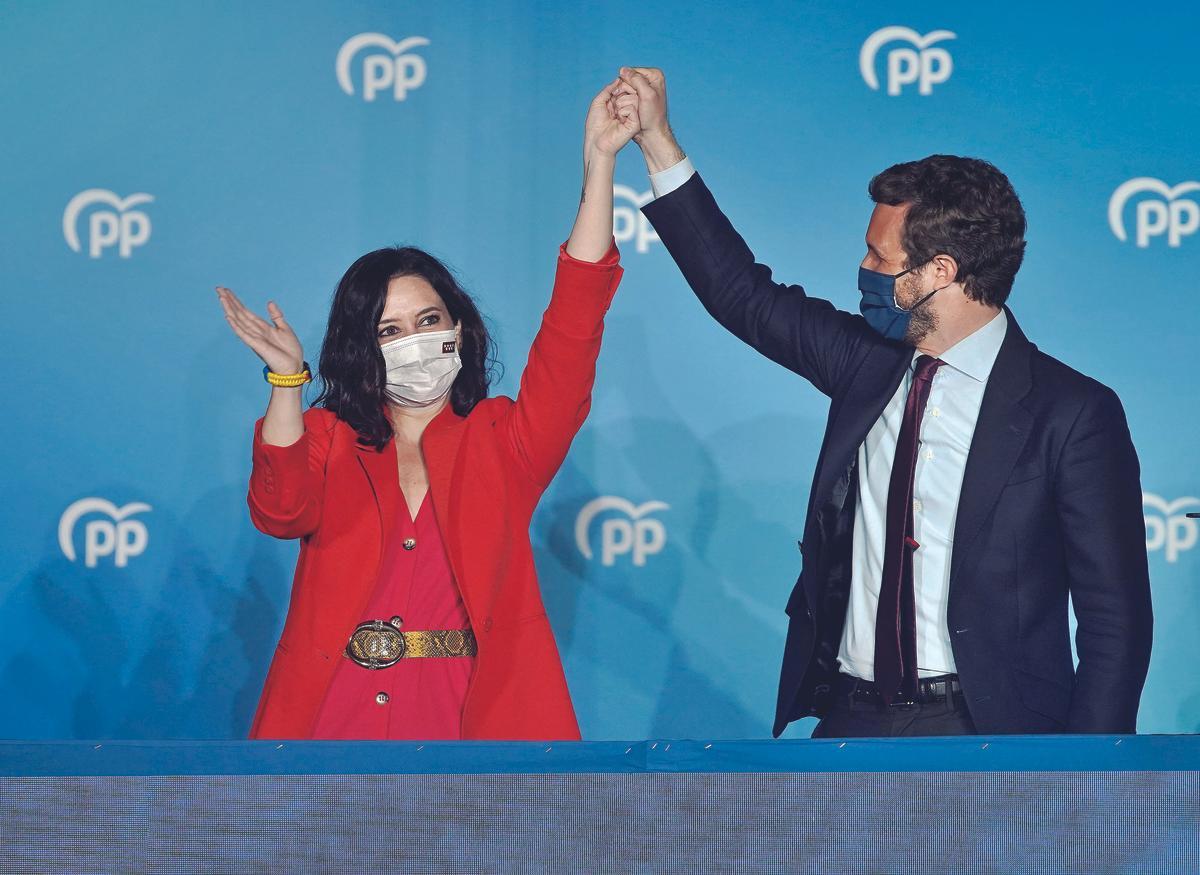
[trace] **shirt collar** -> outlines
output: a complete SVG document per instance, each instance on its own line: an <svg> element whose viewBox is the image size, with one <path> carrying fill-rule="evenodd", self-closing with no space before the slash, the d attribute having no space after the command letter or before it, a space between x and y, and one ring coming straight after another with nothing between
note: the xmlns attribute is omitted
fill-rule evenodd
<svg viewBox="0 0 1200 875"><path fill-rule="evenodd" d="M1008 321L1005 313L1002 308L993 319L948 349L939 356L940 360L960 372L980 382L985 382L989 376L1006 334ZM920 353L914 354L914 362Z"/></svg>

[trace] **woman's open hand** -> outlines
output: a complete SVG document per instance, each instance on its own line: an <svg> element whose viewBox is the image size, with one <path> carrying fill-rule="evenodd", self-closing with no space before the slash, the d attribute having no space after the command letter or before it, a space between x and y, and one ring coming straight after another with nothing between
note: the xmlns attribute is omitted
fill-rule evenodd
<svg viewBox="0 0 1200 875"><path fill-rule="evenodd" d="M228 323L234 332L267 366L274 373L291 375L302 371L304 360L302 346L296 334L286 321L280 308L272 301L267 306L271 321L266 321L249 310L230 289L218 286L216 290Z"/></svg>

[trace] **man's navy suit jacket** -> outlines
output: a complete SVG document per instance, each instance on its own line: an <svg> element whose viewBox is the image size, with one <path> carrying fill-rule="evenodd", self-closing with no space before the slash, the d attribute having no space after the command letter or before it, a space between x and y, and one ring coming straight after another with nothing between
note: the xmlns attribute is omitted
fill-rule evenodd
<svg viewBox="0 0 1200 875"><path fill-rule="evenodd" d="M1036 349L1008 312L1009 326L986 388L966 466L954 532L949 585L948 625L953 654L973 722L980 733L1132 733L1151 654L1152 616L1138 461L1120 401L1113 391ZM857 450L898 386L914 354L911 347L881 338L859 315L838 311L829 302L809 297L800 286L777 284L724 216L698 173L681 187L642 208L700 301L717 321L762 354L805 378L832 401L810 493L802 541L803 569L785 609L790 617L773 731L777 737L791 720L826 713L846 611L857 484ZM1077 668L1070 647L1068 595L1077 617Z"/></svg>

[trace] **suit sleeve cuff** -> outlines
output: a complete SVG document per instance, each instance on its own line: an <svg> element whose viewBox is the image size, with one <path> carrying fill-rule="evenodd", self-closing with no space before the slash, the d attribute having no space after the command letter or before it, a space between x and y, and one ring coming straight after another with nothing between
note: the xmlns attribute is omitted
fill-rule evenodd
<svg viewBox="0 0 1200 875"><path fill-rule="evenodd" d="M689 158L685 156L681 161L666 169L649 175L653 194L656 199L664 196L679 188L695 174L695 169Z"/></svg>
<svg viewBox="0 0 1200 875"><path fill-rule="evenodd" d="M623 272L619 262L619 251L614 241L605 255L598 262L589 262L572 257L566 251L566 242L560 248L553 293L546 319L568 333L578 337L589 337L598 330L615 294Z"/></svg>
<svg viewBox="0 0 1200 875"><path fill-rule="evenodd" d="M308 460L307 429L294 443L286 446L267 444L263 442L262 431L265 416L256 421L253 438L253 460L256 465L261 465L273 472L281 468L306 468Z"/></svg>
<svg viewBox="0 0 1200 875"><path fill-rule="evenodd" d="M576 258L567 252L567 240L560 245L559 256L560 266L568 264L575 268L599 268L607 270L614 266L619 265L620 254L614 238L610 242L609 250L597 261L593 262Z"/></svg>

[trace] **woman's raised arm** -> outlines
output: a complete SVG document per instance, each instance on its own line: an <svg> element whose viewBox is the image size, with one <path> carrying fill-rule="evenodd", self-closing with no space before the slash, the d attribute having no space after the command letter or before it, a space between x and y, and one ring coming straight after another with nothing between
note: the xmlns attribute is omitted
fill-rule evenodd
<svg viewBox="0 0 1200 875"><path fill-rule="evenodd" d="M559 257L553 294L530 352L515 405L505 415L505 429L512 454L538 485L545 487L557 471L588 412L603 329L603 320L622 274L613 237L613 174L617 152L627 144L639 127L636 95L618 79L607 85L592 100L585 123L583 157L583 189L573 230Z"/></svg>
<svg viewBox="0 0 1200 875"><path fill-rule="evenodd" d="M567 253L575 259L596 263L608 252L612 241L613 215L613 175L617 154L640 129L637 95L618 78L601 90L592 101L585 122L583 157L584 177L579 208L574 226L567 244Z"/></svg>

